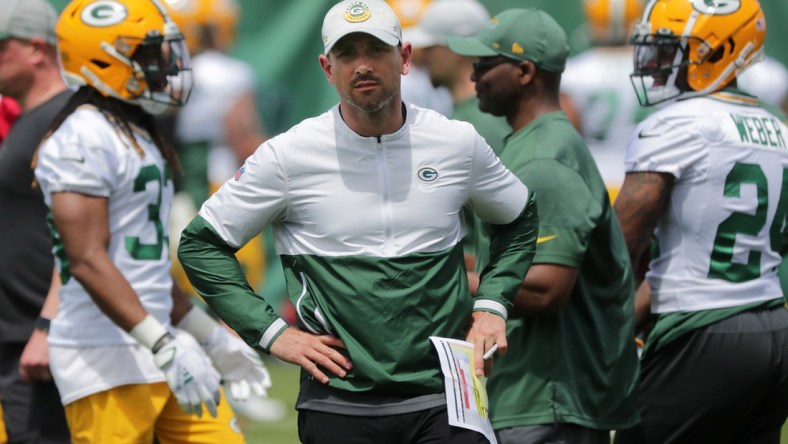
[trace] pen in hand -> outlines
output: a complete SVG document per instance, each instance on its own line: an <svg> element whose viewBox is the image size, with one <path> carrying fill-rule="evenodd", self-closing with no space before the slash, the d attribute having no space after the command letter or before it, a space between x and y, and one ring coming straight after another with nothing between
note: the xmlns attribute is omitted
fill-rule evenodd
<svg viewBox="0 0 788 444"><path fill-rule="evenodd" d="M487 360L491 358L493 355L498 349L498 344L496 343L483 354L483 360Z"/></svg>

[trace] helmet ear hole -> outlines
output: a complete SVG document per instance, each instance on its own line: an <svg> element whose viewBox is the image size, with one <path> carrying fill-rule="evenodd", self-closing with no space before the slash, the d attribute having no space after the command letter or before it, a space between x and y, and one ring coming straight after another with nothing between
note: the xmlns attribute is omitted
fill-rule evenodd
<svg viewBox="0 0 788 444"><path fill-rule="evenodd" d="M90 63L96 66L100 69L104 69L110 66L110 64L106 62L99 60L96 59L92 59L91 58Z"/></svg>
<svg viewBox="0 0 788 444"><path fill-rule="evenodd" d="M735 41L730 37L727 42L712 53L708 60L711 63L716 63L721 60L728 54L733 54L736 46Z"/></svg>
<svg viewBox="0 0 788 444"><path fill-rule="evenodd" d="M712 63L715 63L721 60L724 56L726 51L725 52L725 47L723 46L714 51L709 58L708 61Z"/></svg>

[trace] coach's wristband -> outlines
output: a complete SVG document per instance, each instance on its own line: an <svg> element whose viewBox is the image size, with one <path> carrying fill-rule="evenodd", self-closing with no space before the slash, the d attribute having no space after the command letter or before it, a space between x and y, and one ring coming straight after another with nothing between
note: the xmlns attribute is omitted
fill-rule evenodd
<svg viewBox="0 0 788 444"><path fill-rule="evenodd" d="M138 343L152 350L163 337L169 335L169 333L161 323L151 315L149 313L144 319L130 330L129 333Z"/></svg>

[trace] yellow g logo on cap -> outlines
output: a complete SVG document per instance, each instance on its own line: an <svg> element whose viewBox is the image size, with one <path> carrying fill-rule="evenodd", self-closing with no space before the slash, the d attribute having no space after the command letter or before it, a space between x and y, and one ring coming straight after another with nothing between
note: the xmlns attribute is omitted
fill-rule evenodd
<svg viewBox="0 0 788 444"><path fill-rule="evenodd" d="M361 2L354 2L347 7L345 11L344 17L346 21L353 23L363 22L369 18L371 14L369 7L365 3Z"/></svg>

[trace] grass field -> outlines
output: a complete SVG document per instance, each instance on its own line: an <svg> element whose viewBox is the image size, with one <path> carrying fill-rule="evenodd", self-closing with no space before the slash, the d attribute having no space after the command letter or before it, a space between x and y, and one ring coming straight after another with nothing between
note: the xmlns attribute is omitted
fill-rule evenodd
<svg viewBox="0 0 788 444"><path fill-rule="evenodd" d="M297 415L294 409L295 400L298 387L299 372L298 368L292 365L269 359L266 363L270 371L273 382L273 386L270 392L270 397L282 400L287 405L286 416L279 421L265 422L241 422L248 444L299 444L297 433ZM781 444L788 444L788 424L783 427Z"/></svg>
<svg viewBox="0 0 788 444"><path fill-rule="evenodd" d="M281 400L286 404L286 416L279 421L263 422L245 422L239 417L248 444L298 444L297 427L297 413L294 408L299 381L299 367L272 359L267 359L266 364L272 377L273 385L269 393L269 397Z"/></svg>

